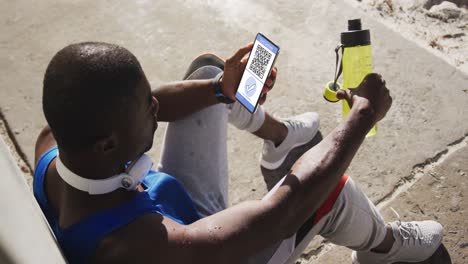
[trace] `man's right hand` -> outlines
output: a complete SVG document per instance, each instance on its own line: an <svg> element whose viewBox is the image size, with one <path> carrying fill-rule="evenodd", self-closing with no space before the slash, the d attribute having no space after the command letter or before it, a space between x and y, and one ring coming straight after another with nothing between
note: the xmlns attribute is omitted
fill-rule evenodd
<svg viewBox="0 0 468 264"><path fill-rule="evenodd" d="M392 103L392 98L390 95L389 91L386 87L386 84L381 75L376 73L369 73L364 79L358 87L354 89L350 89L342 90L338 91L337 96L338 99L346 99L351 108L357 103L364 103L369 105L375 123L379 121L385 116L389 109Z"/></svg>

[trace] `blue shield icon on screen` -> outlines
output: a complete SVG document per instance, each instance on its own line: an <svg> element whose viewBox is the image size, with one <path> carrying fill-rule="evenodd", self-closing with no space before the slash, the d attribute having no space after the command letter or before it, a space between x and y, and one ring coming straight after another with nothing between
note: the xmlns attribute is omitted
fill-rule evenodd
<svg viewBox="0 0 468 264"><path fill-rule="evenodd" d="M249 97L253 96L255 94L257 86L256 80L255 80L252 76L248 78L245 83L245 94Z"/></svg>

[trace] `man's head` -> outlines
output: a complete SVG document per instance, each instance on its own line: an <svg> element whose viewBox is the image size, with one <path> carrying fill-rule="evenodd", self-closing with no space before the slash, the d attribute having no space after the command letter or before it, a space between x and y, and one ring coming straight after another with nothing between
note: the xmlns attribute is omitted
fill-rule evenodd
<svg viewBox="0 0 468 264"><path fill-rule="evenodd" d="M121 162L131 160L151 148L154 132L157 126L156 119L158 104L155 98L151 96L150 86L136 57L126 49L115 45L104 43L87 42L69 45L57 53L48 65L44 78L43 87L43 108L45 116L61 151L71 154L78 153L92 153L97 156Z"/></svg>

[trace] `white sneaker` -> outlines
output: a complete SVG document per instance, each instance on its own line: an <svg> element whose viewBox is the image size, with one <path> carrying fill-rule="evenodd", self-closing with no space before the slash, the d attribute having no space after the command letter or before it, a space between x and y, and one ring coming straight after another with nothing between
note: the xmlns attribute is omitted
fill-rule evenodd
<svg viewBox="0 0 468 264"><path fill-rule="evenodd" d="M443 227L438 222L432 221L424 221L402 222L400 220L390 223L395 241L389 252L385 253L379 253L359 251L358 252L354 251L352 254L352 264L373 264L377 263L382 264L389 264L397 262L421 262L431 257L442 243L443 231Z"/></svg>
<svg viewBox="0 0 468 264"><path fill-rule="evenodd" d="M314 112L308 112L283 120L283 121L288 129L288 133L286 137L280 145L277 148L272 141L265 140L264 143L261 162L261 166L270 170L278 169L284 161L291 150L297 147L305 144L312 140L317 133L319 128L319 115Z"/></svg>

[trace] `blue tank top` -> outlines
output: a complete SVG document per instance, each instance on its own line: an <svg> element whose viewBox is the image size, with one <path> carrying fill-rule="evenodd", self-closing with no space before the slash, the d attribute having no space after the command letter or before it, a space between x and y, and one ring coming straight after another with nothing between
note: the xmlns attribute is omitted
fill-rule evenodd
<svg viewBox="0 0 468 264"><path fill-rule="evenodd" d="M44 187L44 180L48 166L57 155L57 147L53 147L43 154L39 160L35 170L33 186L34 194L54 233L69 263L88 263L94 252L99 242L108 234L126 225L141 216L148 213L156 213L167 217L183 225L191 224L200 218L189 195L178 181L174 178L164 173L150 171L143 181L143 185L147 187L145 191L139 193L133 198L125 203L113 208L107 209L97 212L62 230L59 226L58 218L53 211L46 197Z"/></svg>

